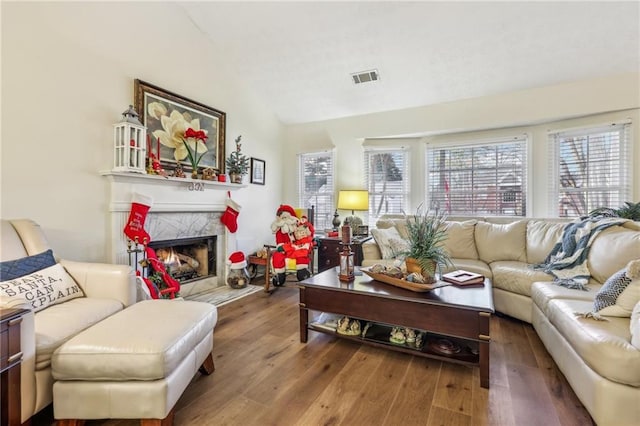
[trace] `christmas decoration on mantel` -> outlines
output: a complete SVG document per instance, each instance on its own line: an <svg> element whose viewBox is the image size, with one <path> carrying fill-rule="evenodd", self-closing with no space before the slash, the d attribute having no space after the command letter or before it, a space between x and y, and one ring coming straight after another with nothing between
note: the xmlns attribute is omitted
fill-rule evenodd
<svg viewBox="0 0 640 426"><path fill-rule="evenodd" d="M145 174L146 148L146 127L140 123L138 113L134 110L131 104L128 109L122 113L122 120L118 123L114 124L114 164L113 171L126 172L132 172Z"/></svg>
<svg viewBox="0 0 640 426"><path fill-rule="evenodd" d="M241 153L241 135L235 139L236 146L236 150L232 152L226 161L227 171L230 177L230 181L233 183L242 183L242 177L248 173L249 167L249 159L245 155Z"/></svg>
<svg viewBox="0 0 640 426"><path fill-rule="evenodd" d="M147 145L148 159L146 171L148 175L159 175L164 177L168 177L168 174L161 165L159 160L160 150L160 142L158 138L157 143L157 149L155 155L153 152L150 135L147 135ZM180 167L180 171L174 171L174 177L184 177L184 173L182 173L181 165L178 163ZM180 176L180 172L182 175Z"/></svg>

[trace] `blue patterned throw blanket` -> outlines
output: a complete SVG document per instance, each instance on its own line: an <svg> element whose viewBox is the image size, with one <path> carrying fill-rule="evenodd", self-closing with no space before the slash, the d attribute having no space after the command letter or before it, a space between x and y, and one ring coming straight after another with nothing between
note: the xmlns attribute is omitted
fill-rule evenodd
<svg viewBox="0 0 640 426"><path fill-rule="evenodd" d="M541 270L554 276L554 283L561 286L574 289L587 290L587 285L591 275L586 262L592 242L601 231L610 227L624 223L628 219L617 218L585 217L569 224L564 228L562 238L553 248L543 263L533 266L533 269Z"/></svg>

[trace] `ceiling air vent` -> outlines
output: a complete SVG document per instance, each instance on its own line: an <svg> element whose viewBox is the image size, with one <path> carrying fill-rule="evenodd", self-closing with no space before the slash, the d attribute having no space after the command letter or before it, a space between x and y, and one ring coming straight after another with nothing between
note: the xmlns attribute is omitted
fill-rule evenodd
<svg viewBox="0 0 640 426"><path fill-rule="evenodd" d="M355 84L360 84L362 83L378 81L380 77L379 76L378 72L375 68L374 70L363 71L351 74L353 80Z"/></svg>

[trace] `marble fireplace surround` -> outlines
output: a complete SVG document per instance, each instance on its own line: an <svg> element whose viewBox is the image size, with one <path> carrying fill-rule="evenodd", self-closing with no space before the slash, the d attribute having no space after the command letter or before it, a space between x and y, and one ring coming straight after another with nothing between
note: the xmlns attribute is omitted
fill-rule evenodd
<svg viewBox="0 0 640 426"><path fill-rule="evenodd" d="M152 241L156 241L217 235L216 255L216 272L215 276L185 284L180 289L183 296L213 288L226 285L226 259L237 248L235 234L230 233L219 220L226 207L227 191L234 191L247 185L175 178L165 178L160 176L108 171L100 173L108 179L110 184L108 250L111 262L118 264L133 264L127 251L127 239L122 231L129 216L133 194L138 193L153 198L153 203L146 218L145 229L149 234Z"/></svg>

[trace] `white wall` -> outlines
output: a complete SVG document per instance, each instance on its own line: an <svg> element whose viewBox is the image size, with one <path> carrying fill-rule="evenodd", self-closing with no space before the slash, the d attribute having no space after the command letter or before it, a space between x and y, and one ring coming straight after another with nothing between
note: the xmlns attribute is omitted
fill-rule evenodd
<svg viewBox="0 0 640 426"><path fill-rule="evenodd" d="M2 61L1 198L0 215L4 218L30 217L41 224L58 256L79 260L102 261L108 259L107 248L109 184L98 172L112 168L112 125L121 119L121 114L133 100L133 80L138 78L223 111L227 113L227 153L235 148L234 139L242 133L244 154L266 160L266 186L251 185L233 193L234 199L243 206L239 218L238 243L243 248L257 246L272 239L269 227L281 198L282 178L280 173L283 127L269 108L252 97L223 62L202 53L211 46L176 3L156 2L70 2L64 3L2 2Z"/></svg>
<svg viewBox="0 0 640 426"><path fill-rule="evenodd" d="M234 139L242 133L244 153L266 161L266 186L250 185L232 195L243 207L239 217L238 247L245 250L273 240L269 227L279 203L297 204L296 153L336 148L337 189L363 185L362 144L366 138L410 135L409 140L397 138L387 143L409 144L414 151L413 206L422 200L422 175L415 162L424 156L423 140L415 135L449 134L482 129L505 129L531 132L534 141L533 156L535 170L546 161L546 129L631 117L634 121L634 160L640 165L640 91L638 74L622 75L424 107L283 127L268 107L251 95L224 62L200 53L211 46L183 12L178 3L146 2L1 2L2 38L2 92L0 170L0 215L4 218L31 217L42 225L58 255L72 259L101 261L107 259L109 183L97 172L111 168L112 125L133 100L133 79L138 78L227 112L227 153L234 148ZM546 216L546 184L533 178L531 215ZM640 170L634 169L634 200L640 200Z"/></svg>
<svg viewBox="0 0 640 426"><path fill-rule="evenodd" d="M633 152L634 164L640 164L640 74L631 73L589 80L435 105L291 126L286 128L285 162L295 164L295 153L312 152L329 147L335 148L337 157L336 190L365 186L362 157L364 140L371 144L371 138L388 138L374 142L382 146L409 146L411 150L412 185L411 210L424 200L424 172L422 168L426 141L457 141L466 139L529 133L532 145L531 152L532 157L528 206L530 217L548 217L547 158L547 130L602 124L629 118L633 121ZM287 202L296 202L296 168L284 169L284 192ZM633 201L640 201L640 168L633 167Z"/></svg>

